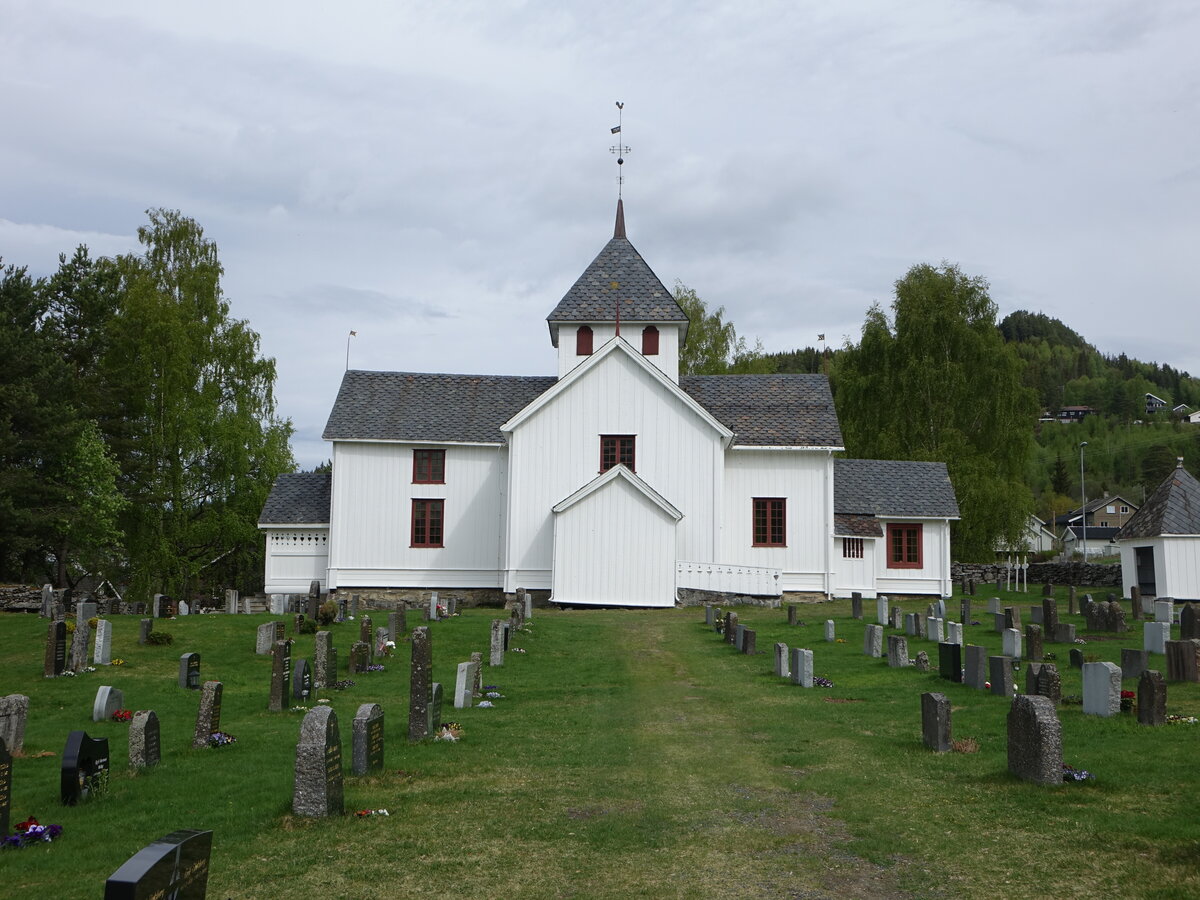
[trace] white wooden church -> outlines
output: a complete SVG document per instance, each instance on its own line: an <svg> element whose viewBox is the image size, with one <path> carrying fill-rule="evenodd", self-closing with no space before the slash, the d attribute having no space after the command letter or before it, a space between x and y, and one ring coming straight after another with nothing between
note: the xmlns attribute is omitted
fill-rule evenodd
<svg viewBox="0 0 1200 900"><path fill-rule="evenodd" d="M679 588L771 597L794 591L827 596L950 593L950 524L959 514L944 463L836 459L844 446L827 379L819 375L680 376L678 355L688 336L688 318L627 238L620 202L614 235L547 317L550 341L558 353L557 375L546 377L346 371L323 436L332 443L332 472L281 475L268 498L259 523L266 536L266 592L303 593L314 578L331 590L399 588L549 590L552 603L666 608L676 604Z"/></svg>

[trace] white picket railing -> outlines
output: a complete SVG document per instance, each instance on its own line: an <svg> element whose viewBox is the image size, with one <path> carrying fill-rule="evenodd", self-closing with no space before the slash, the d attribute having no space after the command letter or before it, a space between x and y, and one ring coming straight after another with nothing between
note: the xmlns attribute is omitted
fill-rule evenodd
<svg viewBox="0 0 1200 900"><path fill-rule="evenodd" d="M781 569L699 562L677 561L676 587L759 596L781 596Z"/></svg>

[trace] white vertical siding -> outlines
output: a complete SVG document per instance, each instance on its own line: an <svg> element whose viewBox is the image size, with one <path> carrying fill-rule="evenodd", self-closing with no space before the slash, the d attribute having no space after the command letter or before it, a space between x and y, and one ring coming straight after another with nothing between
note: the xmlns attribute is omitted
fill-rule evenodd
<svg viewBox="0 0 1200 900"><path fill-rule="evenodd" d="M558 603L670 607L675 604L675 521L626 480L617 478L554 516L553 600Z"/></svg>
<svg viewBox="0 0 1200 900"><path fill-rule="evenodd" d="M721 535L718 561L782 569L783 590L825 591L825 569L832 531L831 493L826 479L832 466L830 455L824 451L770 451L739 448L726 452ZM753 501L755 497L786 497L786 547L753 547Z"/></svg>
<svg viewBox="0 0 1200 900"><path fill-rule="evenodd" d="M838 596L844 597L855 591L859 591L867 598L875 595L876 550L881 539L863 538L863 556L857 559L844 557L842 547L843 537L836 537L833 543L834 593Z"/></svg>
<svg viewBox="0 0 1200 900"><path fill-rule="evenodd" d="M510 437L510 506L506 556L510 582L528 583L531 576L549 577L553 552L552 507L599 474L600 434L635 434L637 475L685 515L675 530L676 548L671 558L712 559L715 514L718 501L715 485L720 486L723 451L720 435L685 402L621 352L612 353L561 394L516 427Z"/></svg>
<svg viewBox="0 0 1200 900"><path fill-rule="evenodd" d="M325 586L327 577L329 528L325 527L282 527L265 530L266 547L264 592L269 593L306 593L312 581L317 580Z"/></svg>
<svg viewBox="0 0 1200 900"><path fill-rule="evenodd" d="M1178 600L1200 600L1200 537L1176 536L1162 536L1161 541L1165 584L1169 587L1169 591L1159 590L1159 596L1168 596Z"/></svg>
<svg viewBox="0 0 1200 900"><path fill-rule="evenodd" d="M621 336L636 351L640 353L642 344L642 331L648 324L654 324L659 332L659 354L643 357L670 378L673 382L678 383L679 375L679 328L678 324L640 322L628 323L622 322ZM576 336L579 325L564 325L560 328L558 354L558 375L560 379L589 357L576 355ZM598 351L604 344L615 336L615 323L607 324L592 324L593 336L593 352Z"/></svg>
<svg viewBox="0 0 1200 900"><path fill-rule="evenodd" d="M879 593L910 593L949 596L949 571L950 563L949 522L944 520L921 520L915 523L922 525L922 568L888 568L887 527L889 523L914 524L914 519L880 519L885 536L880 539L876 559L876 588Z"/></svg>
<svg viewBox="0 0 1200 900"><path fill-rule="evenodd" d="M413 484L412 444L335 442L331 511L330 586L450 586L473 587L498 586L504 455L498 446L435 445L446 449L445 484ZM412 499L444 499L444 546L440 548L411 548Z"/></svg>

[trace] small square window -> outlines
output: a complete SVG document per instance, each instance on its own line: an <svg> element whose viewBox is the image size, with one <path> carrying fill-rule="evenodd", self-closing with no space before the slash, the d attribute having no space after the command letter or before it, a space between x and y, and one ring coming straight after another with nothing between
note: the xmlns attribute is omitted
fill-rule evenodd
<svg viewBox="0 0 1200 900"><path fill-rule="evenodd" d="M864 556L864 542L862 538L842 538L843 558L852 559L862 559Z"/></svg>
<svg viewBox="0 0 1200 900"><path fill-rule="evenodd" d="M753 534L753 547L786 547L786 498L753 498L752 530Z"/></svg>
<svg viewBox="0 0 1200 900"><path fill-rule="evenodd" d="M635 435L600 435L600 472L605 472L618 464L624 465L631 471L635 471L636 439Z"/></svg>
<svg viewBox="0 0 1200 900"><path fill-rule="evenodd" d="M441 484L445 482L445 449L416 449L413 453L413 483L422 484Z"/></svg>
<svg viewBox="0 0 1200 900"><path fill-rule="evenodd" d="M922 526L918 524L888 524L887 529L888 552L887 568L922 568Z"/></svg>
<svg viewBox="0 0 1200 900"><path fill-rule="evenodd" d="M411 547L443 547L444 499L413 499L412 504L412 518Z"/></svg>

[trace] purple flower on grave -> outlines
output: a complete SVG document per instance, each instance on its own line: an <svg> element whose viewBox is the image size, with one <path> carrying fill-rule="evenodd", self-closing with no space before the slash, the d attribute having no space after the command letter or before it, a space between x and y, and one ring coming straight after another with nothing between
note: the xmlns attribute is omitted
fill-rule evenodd
<svg viewBox="0 0 1200 900"><path fill-rule="evenodd" d="M1096 778L1093 774L1084 769L1076 769L1068 764L1063 763L1063 782L1078 782Z"/></svg>
<svg viewBox="0 0 1200 900"><path fill-rule="evenodd" d="M820 676L815 676L813 679L813 685L821 687L831 688L835 686L833 681L826 677Z"/></svg>
<svg viewBox="0 0 1200 900"><path fill-rule="evenodd" d="M377 672L385 670L385 666L381 664L369 664L365 667L367 672Z"/></svg>
<svg viewBox="0 0 1200 900"><path fill-rule="evenodd" d="M220 747L236 743L236 739L233 735L223 732L212 732L209 737L208 742L208 747Z"/></svg>

